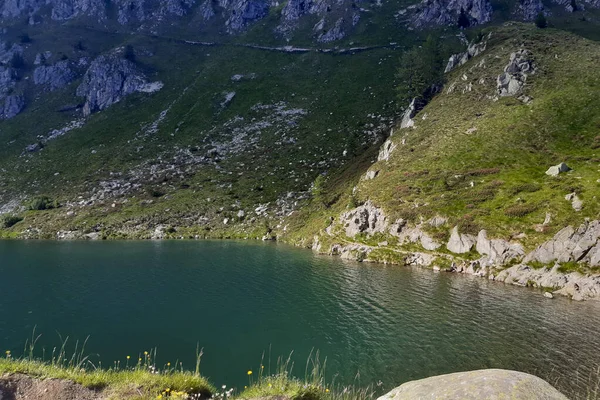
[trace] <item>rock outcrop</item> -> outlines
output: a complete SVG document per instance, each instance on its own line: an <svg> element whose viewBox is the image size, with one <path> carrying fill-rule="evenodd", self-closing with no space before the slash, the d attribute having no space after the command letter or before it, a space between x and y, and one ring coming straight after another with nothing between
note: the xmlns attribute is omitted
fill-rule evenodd
<svg viewBox="0 0 600 400"><path fill-rule="evenodd" d="M593 267L600 266L600 221L596 220L589 222L585 222L576 229L571 226L566 227L558 232L550 241L545 242L525 257L524 263L536 262L544 264L574 262L584 262Z"/></svg>
<svg viewBox="0 0 600 400"><path fill-rule="evenodd" d="M335 41L342 39L346 35L343 29L344 19L342 18L337 19L333 27L326 29L325 27L326 21L324 18L318 23L317 23L313 29L317 35L317 41L323 43L327 43Z"/></svg>
<svg viewBox="0 0 600 400"><path fill-rule="evenodd" d="M418 28L422 28L433 25L457 25L459 17L463 12L468 19L470 25L484 24L490 21L492 16L492 7L489 0L423 0L416 8L416 12L411 22L414 27Z"/></svg>
<svg viewBox="0 0 600 400"><path fill-rule="evenodd" d="M345 230L346 236L353 238L360 233L365 233L369 235L376 233L382 233L386 232L388 225L387 219L382 210L376 207L369 201L363 205L362 205L341 215L340 221Z"/></svg>
<svg viewBox="0 0 600 400"><path fill-rule="evenodd" d="M527 76L535 72L535 67L530 52L523 49L511 54L509 62L504 69L504 73L503 73L497 77L497 91L499 96L513 96L520 94L527 80Z"/></svg>
<svg viewBox="0 0 600 400"><path fill-rule="evenodd" d="M14 117L20 113L25 107L25 98L21 95L11 95L6 97L4 101L4 105L1 110L2 112L0 116L0 119L9 119Z"/></svg>
<svg viewBox="0 0 600 400"><path fill-rule="evenodd" d="M34 83L37 85L44 85L50 90L54 90L62 88L72 82L77 77L69 62L65 60L66 61L60 61L53 65L49 66L40 66L35 69L33 75Z"/></svg>
<svg viewBox="0 0 600 400"><path fill-rule="evenodd" d="M390 230L391 234L398 237L400 244L413 243L417 243L421 245L425 250L432 251L439 249L442 245L432 238L432 237L422 230L420 226L417 226L413 228L401 228L398 233L398 229L394 229ZM401 225L397 223L398 227Z"/></svg>
<svg viewBox="0 0 600 400"><path fill-rule="evenodd" d="M396 148L397 147L395 143L390 139L387 139L381 147L378 156L378 161L387 161L392 153Z"/></svg>
<svg viewBox="0 0 600 400"><path fill-rule="evenodd" d="M544 12L544 6L541 0L520 0L518 5L516 14L525 21L533 21L539 13Z"/></svg>
<svg viewBox="0 0 600 400"><path fill-rule="evenodd" d="M16 84L16 79L17 75L15 70L9 67L1 66L0 64L0 99L7 94L13 89Z"/></svg>
<svg viewBox="0 0 600 400"><path fill-rule="evenodd" d="M481 230L477 236L476 249L478 253L485 256L482 261L487 265L503 266L512 261L521 259L525 253L523 246L519 243L512 243L499 239L487 239L487 231Z"/></svg>
<svg viewBox="0 0 600 400"><path fill-rule="evenodd" d="M472 58L477 56L486 50L487 42L488 41L484 40L478 43L470 43L465 52L455 54L450 57L446 66L444 73L448 73L457 67L462 65L469 61Z"/></svg>
<svg viewBox="0 0 600 400"><path fill-rule="evenodd" d="M467 234L460 234L456 226L452 229L450 238L446 246L448 250L454 253L458 254L462 254L470 252L477 241L477 239L475 236Z"/></svg>
<svg viewBox="0 0 600 400"><path fill-rule="evenodd" d="M465 400L500 399L527 400L567 400L567 398L545 381L533 375L515 371L495 369L489 369L441 375L405 383L386 394L378 398L378 400L404 400L425 399L448 400L460 399Z"/></svg>
<svg viewBox="0 0 600 400"><path fill-rule="evenodd" d="M158 82L148 83L144 75L139 71L134 63L120 56L120 54L101 55L93 61L84 76L82 82L77 89L76 94L86 99L83 111L84 115L89 115L94 112L102 110L119 101L124 97L135 92L153 92L162 88L162 83Z"/></svg>

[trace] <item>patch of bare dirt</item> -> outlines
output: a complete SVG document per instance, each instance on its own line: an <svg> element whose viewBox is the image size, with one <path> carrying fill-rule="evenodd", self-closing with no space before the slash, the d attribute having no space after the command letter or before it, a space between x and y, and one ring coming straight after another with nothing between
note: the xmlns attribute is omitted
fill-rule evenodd
<svg viewBox="0 0 600 400"><path fill-rule="evenodd" d="M34 378L21 374L8 374L0 377L0 400L101 400L102 398L99 393L71 381L58 379L44 379Z"/></svg>

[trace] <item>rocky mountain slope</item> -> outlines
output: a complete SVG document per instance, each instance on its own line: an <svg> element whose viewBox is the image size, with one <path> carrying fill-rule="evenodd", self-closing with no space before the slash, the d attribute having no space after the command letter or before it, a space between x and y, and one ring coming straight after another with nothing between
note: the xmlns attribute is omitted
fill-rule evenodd
<svg viewBox="0 0 600 400"><path fill-rule="evenodd" d="M596 43L565 33L509 24L501 28L487 31L469 51L449 58L445 87L420 112L411 108L383 145L375 162L353 187L348 189L332 208L310 212L321 220L300 228L291 224L290 240L302 242L321 252L340 255L349 259L409 264L471 274L518 285L541 287L551 296L551 292L568 295L574 299L600 298L600 228L600 184L598 148L600 120L598 97L600 90L599 75L590 72L600 59L600 47Z"/></svg>

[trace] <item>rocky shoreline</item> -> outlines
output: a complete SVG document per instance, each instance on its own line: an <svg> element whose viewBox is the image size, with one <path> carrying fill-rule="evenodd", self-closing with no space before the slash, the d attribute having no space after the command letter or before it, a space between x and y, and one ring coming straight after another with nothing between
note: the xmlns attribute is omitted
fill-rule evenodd
<svg viewBox="0 0 600 400"><path fill-rule="evenodd" d="M575 301L600 300L600 272L592 272L594 268L600 267L600 220L586 221L578 227L568 226L559 231L553 238L543 243L532 251L526 252L524 247L518 240L488 239L486 230L481 230L477 236L460 233L457 227L452 227L449 240L444 244L437 241L426 232L427 226L438 228L447 224L448 218L437 216L426 222L415 226L409 226L403 219L390 223L382 210L369 202L341 215L338 221L333 221L321 236L314 236L312 249L318 253L330 255L361 262L373 262L430 268L436 272L462 273L517 286L539 288L546 297L551 298L555 295L566 296ZM369 238L376 234L387 235L397 239L398 244L390 244L389 240L370 245L354 241L357 236Z"/></svg>

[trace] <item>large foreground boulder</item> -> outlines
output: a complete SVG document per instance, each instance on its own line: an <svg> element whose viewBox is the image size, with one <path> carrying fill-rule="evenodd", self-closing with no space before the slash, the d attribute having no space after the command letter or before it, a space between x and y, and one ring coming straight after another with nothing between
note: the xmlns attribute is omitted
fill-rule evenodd
<svg viewBox="0 0 600 400"><path fill-rule="evenodd" d="M410 400L419 399L442 400L490 400L494 399L529 400L567 400L567 398L545 381L535 376L520 372L496 369L488 369L442 375L414 381L408 382L394 389L377 400Z"/></svg>

